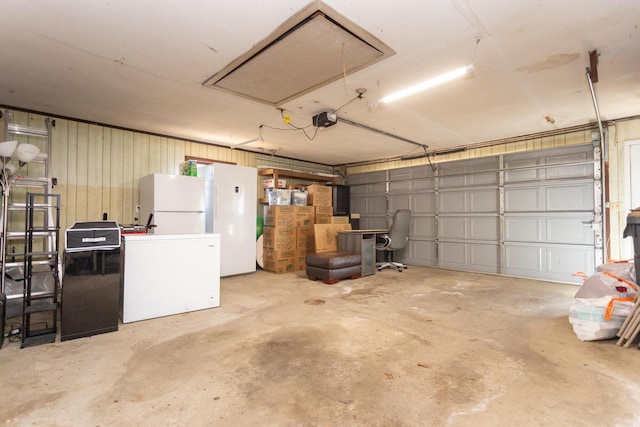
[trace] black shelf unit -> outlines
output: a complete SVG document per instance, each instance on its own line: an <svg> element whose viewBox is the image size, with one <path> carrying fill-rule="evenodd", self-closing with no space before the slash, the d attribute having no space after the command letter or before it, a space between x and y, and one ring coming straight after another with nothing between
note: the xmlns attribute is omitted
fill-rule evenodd
<svg viewBox="0 0 640 427"><path fill-rule="evenodd" d="M24 274L22 324L22 337L21 348L55 342L57 333L57 316L60 286L59 224L60 220L60 194L43 194L26 192L25 246L23 268ZM53 285L49 291L34 291L36 281L43 282L47 280L52 281Z"/></svg>

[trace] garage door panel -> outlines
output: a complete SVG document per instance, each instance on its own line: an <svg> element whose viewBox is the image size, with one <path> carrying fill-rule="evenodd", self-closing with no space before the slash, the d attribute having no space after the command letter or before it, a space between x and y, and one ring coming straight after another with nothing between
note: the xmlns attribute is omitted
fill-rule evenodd
<svg viewBox="0 0 640 427"><path fill-rule="evenodd" d="M387 171L377 171L375 172L371 172L359 174L347 175L347 185L352 186L358 186L364 184L377 183L381 182L383 183L386 181Z"/></svg>
<svg viewBox="0 0 640 427"><path fill-rule="evenodd" d="M465 212L465 192L461 191L459 192L444 192L440 193L439 202L439 212L444 213L458 213Z"/></svg>
<svg viewBox="0 0 640 427"><path fill-rule="evenodd" d="M417 193L412 196L412 210L413 214L432 214L436 212L436 198L435 193Z"/></svg>
<svg viewBox="0 0 640 427"><path fill-rule="evenodd" d="M360 197L355 197L351 196L350 201L350 207L351 213L357 213L362 214L366 213L367 199L368 198Z"/></svg>
<svg viewBox="0 0 640 427"><path fill-rule="evenodd" d="M487 244L464 242L438 242L438 267L457 269L469 271L476 271L490 273L499 273L499 249L497 244Z"/></svg>
<svg viewBox="0 0 640 427"><path fill-rule="evenodd" d="M505 208L505 212L557 211L570 211L574 210L587 211L592 212L594 206L593 183L577 183L573 185L550 185L535 187L531 186L523 187L509 187L504 190Z"/></svg>
<svg viewBox="0 0 640 427"><path fill-rule="evenodd" d="M499 249L497 244L490 244L468 243L468 248L470 255L470 264L478 268L473 268L473 271L498 272L499 262Z"/></svg>
<svg viewBox="0 0 640 427"><path fill-rule="evenodd" d="M471 217L467 219L469 224L469 234L468 238L472 240L481 240L496 241L499 234L499 221L497 217Z"/></svg>
<svg viewBox="0 0 640 427"><path fill-rule="evenodd" d="M473 192L468 192L467 195L470 202L469 207L469 212L498 212L499 206L499 193L497 189L491 189L487 190L481 190Z"/></svg>
<svg viewBox="0 0 640 427"><path fill-rule="evenodd" d="M421 240L410 240L408 244L409 251L405 262L411 265L426 266L437 266L437 246L435 241Z"/></svg>
<svg viewBox="0 0 640 427"><path fill-rule="evenodd" d="M506 274L516 274L513 272L522 272L524 276L530 275L541 270L543 266L543 258L541 252L543 248L536 246L521 246L510 244L505 244L505 268Z"/></svg>
<svg viewBox="0 0 640 427"><path fill-rule="evenodd" d="M546 189L546 210L558 211L567 210L574 210L578 209L583 210L593 211L594 206L593 185L585 183L580 185L548 187Z"/></svg>
<svg viewBox="0 0 640 427"><path fill-rule="evenodd" d="M409 192L413 190L413 182L411 181L399 181L397 182L390 182L389 184L389 188L390 192Z"/></svg>
<svg viewBox="0 0 640 427"><path fill-rule="evenodd" d="M413 186L414 190L419 191L425 191L434 190L435 188L435 180L433 179L425 179L427 180L413 181Z"/></svg>
<svg viewBox="0 0 640 427"><path fill-rule="evenodd" d="M386 213L387 205L387 200L386 196L372 196L366 199L366 209L364 213L369 214L382 214Z"/></svg>
<svg viewBox="0 0 640 427"><path fill-rule="evenodd" d="M526 187L522 188L505 188L504 193L505 212L522 212L539 211L543 209L543 198L540 196L541 192L541 188L531 187Z"/></svg>
<svg viewBox="0 0 640 427"><path fill-rule="evenodd" d="M591 140L584 144L439 163L436 177L427 165L385 171L389 193L381 192L384 183L359 180L367 183L366 191L356 197L352 194L352 205L361 209L362 203L353 204L357 197L378 198L379 202L367 203L368 218L360 224L370 228L384 228L386 215L402 208L409 208L413 213L409 246L402 256L412 265L433 265L445 268L503 274L575 283L574 272L581 270L589 273L595 270L595 261L602 258L601 241L592 226L600 207L594 176L596 154Z"/></svg>
<svg viewBox="0 0 640 427"><path fill-rule="evenodd" d="M438 222L438 234L441 239L464 239L467 234L466 228L467 224L466 218L462 217L448 217L440 216Z"/></svg>
<svg viewBox="0 0 640 427"><path fill-rule="evenodd" d="M543 228L542 223L542 219L538 217L511 217L505 216L505 240L511 241L532 242L540 242L544 240L542 232Z"/></svg>
<svg viewBox="0 0 640 427"><path fill-rule="evenodd" d="M389 212L392 216L394 212L401 209L412 209L411 203L412 195L410 194L391 194L389 197Z"/></svg>
<svg viewBox="0 0 640 427"><path fill-rule="evenodd" d="M514 217L505 215L505 241L539 243L560 243L594 245L594 232L590 225L593 219L593 215L555 216L518 216Z"/></svg>
<svg viewBox="0 0 640 427"><path fill-rule="evenodd" d="M564 218L546 218L546 241L552 243L560 243L594 245L594 232L592 228L589 224L593 221L593 217L586 217Z"/></svg>
<svg viewBox="0 0 640 427"><path fill-rule="evenodd" d="M467 259L465 247L465 242L446 242L440 241L438 244L438 253L439 265L445 267L459 266L467 264Z"/></svg>
<svg viewBox="0 0 640 427"><path fill-rule="evenodd" d="M436 220L434 216L419 216L421 217L413 216L412 219L412 237L421 238L431 238L435 239L437 236L437 231Z"/></svg>
<svg viewBox="0 0 640 427"><path fill-rule="evenodd" d="M529 277L573 283L582 283L581 279L573 276L574 273L585 270L594 272L594 248L575 246L551 246L541 247L512 244L506 244L505 249L506 261L505 274L524 277Z"/></svg>
<svg viewBox="0 0 640 427"><path fill-rule="evenodd" d="M388 227L386 217L382 216L378 216L374 217L361 217L360 222L360 228L365 230L370 229L387 229Z"/></svg>
<svg viewBox="0 0 640 427"><path fill-rule="evenodd" d="M587 271L595 271L595 266L593 261L594 257L594 252L592 248L584 247L549 247L547 250L547 255L548 271L553 274L562 276L567 281L571 280L572 275L578 272L582 272L587 266Z"/></svg>

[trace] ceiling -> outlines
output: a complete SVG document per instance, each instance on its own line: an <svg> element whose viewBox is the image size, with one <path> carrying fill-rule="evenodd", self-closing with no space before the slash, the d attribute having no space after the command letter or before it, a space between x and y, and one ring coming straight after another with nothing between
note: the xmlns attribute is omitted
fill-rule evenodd
<svg viewBox="0 0 640 427"><path fill-rule="evenodd" d="M393 50L394 54L276 106L203 85L210 78L264 40L292 16L309 5L309 0L235 1L190 0L180 1L139 0L22 2L4 0L0 24L0 105L227 146L254 140L237 148L333 165L409 156L423 152L422 143L435 152L501 139L594 123L596 116L585 71L590 65L589 51L598 50L598 82L594 85L601 117L605 121L640 115L640 3L636 0L481 0L417 1L326 0L315 4L332 9ZM476 69L472 77L459 79L387 105L377 100L404 87L472 63ZM311 117L326 110L337 110L338 123L328 128L314 128ZM279 79L296 79L296 69L283 71ZM359 99L357 89L367 89Z"/></svg>

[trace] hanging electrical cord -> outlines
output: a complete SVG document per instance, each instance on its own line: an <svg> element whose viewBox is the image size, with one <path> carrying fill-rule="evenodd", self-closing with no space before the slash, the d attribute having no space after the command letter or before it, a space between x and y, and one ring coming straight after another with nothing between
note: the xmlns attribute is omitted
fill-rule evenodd
<svg viewBox="0 0 640 427"><path fill-rule="evenodd" d="M307 131L308 127L313 127L313 125L308 125L304 127L300 127L295 125L291 123L291 119L287 114L285 117L284 109L279 109L281 116L283 120L290 128L281 128L263 124L259 126L274 130L281 131L301 131L309 141L313 141L318 133L318 128L315 128L314 132L310 135Z"/></svg>

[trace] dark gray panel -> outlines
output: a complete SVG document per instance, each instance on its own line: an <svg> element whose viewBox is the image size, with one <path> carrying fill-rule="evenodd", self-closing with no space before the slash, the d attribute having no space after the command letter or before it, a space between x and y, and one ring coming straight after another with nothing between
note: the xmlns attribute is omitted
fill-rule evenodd
<svg viewBox="0 0 640 427"><path fill-rule="evenodd" d="M392 215L396 211L400 209L412 209L411 198L412 200L412 194L398 194L390 193L389 198L389 214Z"/></svg>
<svg viewBox="0 0 640 427"><path fill-rule="evenodd" d="M359 174L353 174L347 176L347 185L351 186L352 185L365 184L381 182L385 182L387 173L386 171L378 171L376 172L371 172Z"/></svg>

